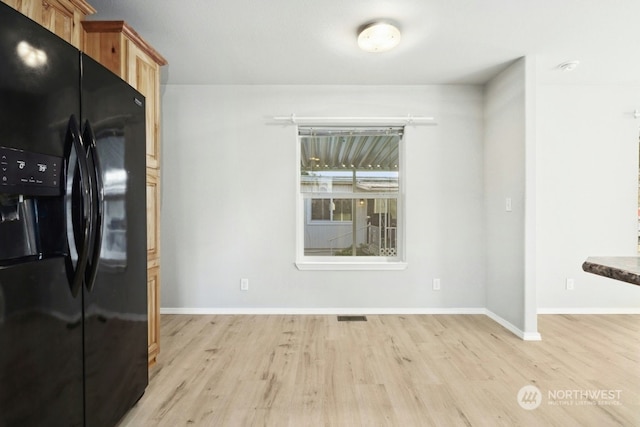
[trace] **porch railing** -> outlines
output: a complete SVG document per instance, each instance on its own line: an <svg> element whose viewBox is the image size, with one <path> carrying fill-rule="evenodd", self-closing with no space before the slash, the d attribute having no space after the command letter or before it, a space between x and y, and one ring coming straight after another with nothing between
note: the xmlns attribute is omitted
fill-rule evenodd
<svg viewBox="0 0 640 427"><path fill-rule="evenodd" d="M397 255L396 243L397 235L397 227L390 227L388 226L382 227L369 224L356 230L358 232L367 229L365 241L359 242L351 239L352 244L346 247L358 246L363 244L369 255L376 256L393 256ZM336 251L346 249L344 248L335 248L338 240L353 235L353 230L345 233L338 235L328 239L331 256L334 256Z"/></svg>

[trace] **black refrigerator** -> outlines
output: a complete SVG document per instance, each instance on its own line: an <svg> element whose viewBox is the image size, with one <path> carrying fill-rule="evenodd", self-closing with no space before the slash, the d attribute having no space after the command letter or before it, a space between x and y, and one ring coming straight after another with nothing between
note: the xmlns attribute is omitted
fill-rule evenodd
<svg viewBox="0 0 640 427"><path fill-rule="evenodd" d="M0 2L0 427L27 426L114 426L142 395L148 382L147 361L145 98L114 74L61 39Z"/></svg>

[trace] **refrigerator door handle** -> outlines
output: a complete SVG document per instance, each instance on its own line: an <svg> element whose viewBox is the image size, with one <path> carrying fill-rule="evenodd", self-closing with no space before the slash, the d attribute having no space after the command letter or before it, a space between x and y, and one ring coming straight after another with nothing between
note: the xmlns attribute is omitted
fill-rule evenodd
<svg viewBox="0 0 640 427"><path fill-rule="evenodd" d="M88 291L92 291L98 271L98 267L100 259L103 234L104 194L104 187L102 177L102 171L97 151L97 147L95 135L87 119L84 127L83 140L86 145L87 153L87 159L89 166L90 172L93 176L93 185L94 183L92 202L94 205L92 211L92 220L94 231L91 253L87 265L87 269L85 275L85 285Z"/></svg>
<svg viewBox="0 0 640 427"><path fill-rule="evenodd" d="M67 241L69 252L65 261L67 275L72 295L76 297L81 289L87 264L90 238L93 232L91 219L92 213L92 205L91 201L93 196L91 177L88 169L86 152L83 146L79 126L76 118L73 114L69 120L67 130L65 163L66 161L66 190L65 194L66 204ZM80 186L76 185L79 179Z"/></svg>

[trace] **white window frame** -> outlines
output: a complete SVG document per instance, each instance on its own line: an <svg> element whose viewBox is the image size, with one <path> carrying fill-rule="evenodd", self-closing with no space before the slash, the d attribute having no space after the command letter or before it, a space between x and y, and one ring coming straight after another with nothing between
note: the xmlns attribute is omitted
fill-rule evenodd
<svg viewBox="0 0 640 427"><path fill-rule="evenodd" d="M300 270L358 270L362 271L383 270L403 270L407 268L406 255L406 246L405 183L406 170L405 157L405 134L401 137L399 147L399 174L398 179L399 190L397 194L397 253L394 257L386 256L308 256L304 254L304 235L305 225L309 219L305 214L305 205L310 197L301 192L300 158L301 154L301 138L299 134L299 128L296 124L295 128L296 144L296 165L295 169L296 177L296 258L295 265ZM332 194L315 193L312 197L323 198L332 198ZM389 123L367 123L371 127L388 127ZM366 198L376 198L376 194L367 193ZM381 198L387 198L388 194L380 193ZM340 127L349 127L349 125L340 124Z"/></svg>

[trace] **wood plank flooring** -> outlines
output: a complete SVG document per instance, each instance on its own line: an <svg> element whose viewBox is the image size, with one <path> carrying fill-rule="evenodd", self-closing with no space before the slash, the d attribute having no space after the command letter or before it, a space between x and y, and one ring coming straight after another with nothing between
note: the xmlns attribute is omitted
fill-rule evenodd
<svg viewBox="0 0 640 427"><path fill-rule="evenodd" d="M484 315L390 315L368 316L368 322L338 322L336 316L163 315L161 330L162 353L150 373L150 383L144 396L120 423L120 427L161 426L587 426L640 426L640 315L539 315L540 342L524 342ZM541 402L537 409L522 409L517 398L519 390L525 385L537 385L541 395L527 395Z"/></svg>

